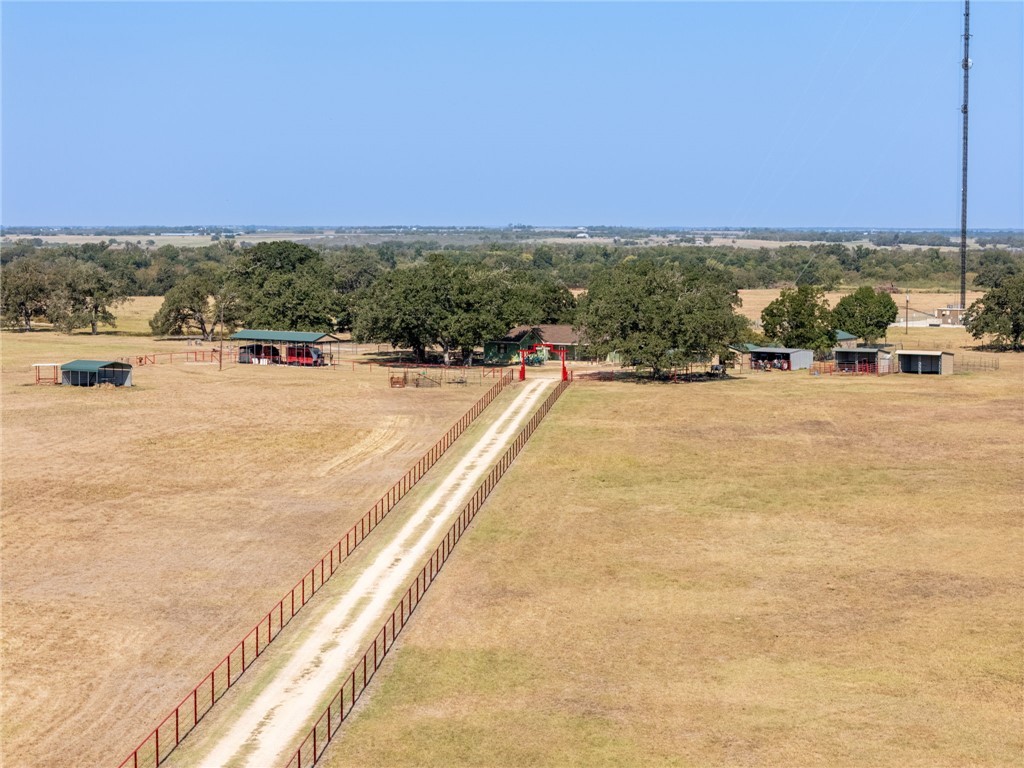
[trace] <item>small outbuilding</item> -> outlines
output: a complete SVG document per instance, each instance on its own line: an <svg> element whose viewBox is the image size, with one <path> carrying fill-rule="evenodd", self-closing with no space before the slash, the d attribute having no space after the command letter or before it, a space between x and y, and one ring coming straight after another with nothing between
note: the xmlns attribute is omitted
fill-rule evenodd
<svg viewBox="0 0 1024 768"><path fill-rule="evenodd" d="M878 347L859 347L849 348L837 347L833 350L836 372L841 373L884 375L892 372L892 351Z"/></svg>
<svg viewBox="0 0 1024 768"><path fill-rule="evenodd" d="M116 386L132 386L132 374L133 366L128 363L113 361L85 360L75 360L60 366L61 374L61 384L75 386L95 386L101 384L112 384Z"/></svg>
<svg viewBox="0 0 1024 768"><path fill-rule="evenodd" d="M953 352L922 350L899 350L895 353L897 357L896 369L899 373L948 375L953 373L954 357Z"/></svg>
<svg viewBox="0 0 1024 768"><path fill-rule="evenodd" d="M851 348L856 346L858 339L858 337L840 329L835 331L838 348Z"/></svg>
<svg viewBox="0 0 1024 768"><path fill-rule="evenodd" d="M247 364L280 364L315 367L330 365L334 358L334 344L341 344L341 339L331 334L312 332L257 330L244 329L230 336L232 340L250 342L239 347L237 362Z"/></svg>
<svg viewBox="0 0 1024 768"><path fill-rule="evenodd" d="M750 352L750 369L755 370L794 370L809 369L813 363L813 351L805 349L774 347L751 347Z"/></svg>

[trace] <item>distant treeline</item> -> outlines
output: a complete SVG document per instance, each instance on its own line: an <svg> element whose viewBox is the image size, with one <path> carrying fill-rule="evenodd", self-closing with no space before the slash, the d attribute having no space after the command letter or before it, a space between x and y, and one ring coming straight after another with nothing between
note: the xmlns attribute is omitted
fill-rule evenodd
<svg viewBox="0 0 1024 768"><path fill-rule="evenodd" d="M959 254L933 248L904 249L835 243L818 243L754 249L713 242L709 244L621 245L576 241L562 243L534 242L504 242L469 245L449 245L426 240L419 242L385 242L374 245L316 247L342 275L357 265L362 269L387 270L420 263L433 253L443 253L456 263L501 270L525 270L543 274L568 288L587 288L596 270L639 258L684 266L704 262L726 269L738 288L772 288L810 283L830 290L842 285L955 288L959 285ZM242 239L226 238L205 247L151 246L131 241L108 240L80 245L48 245L35 238L4 245L0 257L3 266L26 257L46 261L72 259L96 264L123 286L128 295L163 295L187 275L203 265L229 265L247 245ZM991 287L1003 273L1024 271L1024 254L1010 249L988 248L968 251L968 270L976 287Z"/></svg>
<svg viewBox="0 0 1024 768"><path fill-rule="evenodd" d="M544 296L543 317L572 320L572 307L563 299L570 289L588 289L599 276L620 265L638 261L685 270L709 268L730 290L812 285L831 291L841 285L882 287L887 290L928 287L955 289L959 284L959 255L936 248L904 249L825 243L753 249L721 244L616 245L580 240L565 242L500 242L470 245L445 245L426 240L419 242L384 242L374 245L322 247L309 251L318 255L306 282L325 286L324 309L342 328L350 326L357 292L367 293L390 275L427 264L438 255L461 270L460 279L486 281L496 304L513 295L524 307ZM29 327L33 318L45 318L66 329L108 322L118 302L132 295L220 295L260 246L248 247L244 240L224 238L210 245L197 247L149 246L140 241L103 241L78 245L48 245L32 238L5 245L0 253L3 321L8 326ZM1024 274L1024 253L988 247L969 252L968 266L974 287L993 287L1009 275ZM262 288L254 283L252 304ZM273 285L267 282L261 290L270 291Z"/></svg>

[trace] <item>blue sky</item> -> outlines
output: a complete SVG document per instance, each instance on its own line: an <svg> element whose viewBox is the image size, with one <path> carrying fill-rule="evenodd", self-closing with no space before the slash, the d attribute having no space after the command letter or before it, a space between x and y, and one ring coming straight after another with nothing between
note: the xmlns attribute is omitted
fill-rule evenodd
<svg viewBox="0 0 1024 768"><path fill-rule="evenodd" d="M356 225L376 224L726 226L959 228L961 2L477 3L2 3L2 223L9 226L242 223ZM1024 3L974 1L971 10L971 132L969 225L980 228L1024 227Z"/></svg>

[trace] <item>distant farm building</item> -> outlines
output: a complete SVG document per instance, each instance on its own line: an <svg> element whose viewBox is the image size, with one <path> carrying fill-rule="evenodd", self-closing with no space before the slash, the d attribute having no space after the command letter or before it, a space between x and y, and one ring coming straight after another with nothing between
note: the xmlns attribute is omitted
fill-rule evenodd
<svg viewBox="0 0 1024 768"><path fill-rule="evenodd" d="M750 368L754 370L796 370L809 369L813 363L813 354L812 350L793 348L771 347L751 347L750 352Z"/></svg>
<svg viewBox="0 0 1024 768"><path fill-rule="evenodd" d="M231 339L247 343L240 345L238 352L238 362L244 364L274 365L279 364L315 367L330 365L334 358L334 344L341 344L341 340L335 336L318 332L277 331L267 330L242 330L232 335Z"/></svg>
<svg viewBox="0 0 1024 768"><path fill-rule="evenodd" d="M739 368L750 368L750 355L752 350L758 349L758 345L750 343L737 343L739 344L730 345L729 349L733 354L734 365Z"/></svg>
<svg viewBox="0 0 1024 768"><path fill-rule="evenodd" d="M891 373L893 369L893 356L892 351L877 347L861 347L849 348L837 347L833 350L834 356L834 367L837 373L886 374Z"/></svg>
<svg viewBox="0 0 1024 768"><path fill-rule="evenodd" d="M850 348L855 347L858 339L858 337L843 330L836 330L837 348Z"/></svg>
<svg viewBox="0 0 1024 768"><path fill-rule="evenodd" d="M897 357L897 363L896 368L899 373L948 375L953 373L954 357L953 352L920 350L900 350L895 353Z"/></svg>
<svg viewBox="0 0 1024 768"><path fill-rule="evenodd" d="M543 324L534 326L524 325L515 327L504 337L498 340L485 342L484 347L485 360L503 360L518 357L520 350L528 351L537 345L545 345L551 349L555 357L559 351L564 350L567 360L579 360L582 352L579 336L569 324Z"/></svg>
<svg viewBox="0 0 1024 768"><path fill-rule="evenodd" d="M60 366L61 374L61 384L73 386L95 386L101 384L111 384L115 386L132 386L132 364L114 361L84 360L76 360Z"/></svg>
<svg viewBox="0 0 1024 768"><path fill-rule="evenodd" d="M951 325L958 326L963 324L963 317L966 310L957 305L951 305L935 310L935 317L939 320L941 325Z"/></svg>

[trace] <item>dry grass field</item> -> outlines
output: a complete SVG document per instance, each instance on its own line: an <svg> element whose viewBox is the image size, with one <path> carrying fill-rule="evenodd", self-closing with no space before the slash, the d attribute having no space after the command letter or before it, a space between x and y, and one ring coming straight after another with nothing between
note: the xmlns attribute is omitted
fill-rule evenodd
<svg viewBox="0 0 1024 768"><path fill-rule="evenodd" d="M113 334L67 336L40 332L0 335L2 347L2 550L2 713L0 765L25 766L117 764L368 507L485 391L482 387L391 390L383 369L323 370L182 364L140 366L132 389L33 386L31 363L186 349L186 344ZM125 324L148 320L143 309Z"/></svg>
<svg viewBox="0 0 1024 768"><path fill-rule="evenodd" d="M745 289L739 291L742 303L738 313L760 323L761 313L766 306L780 296L780 289ZM959 293L910 290L910 308L930 313L949 304L959 304ZM851 288L846 290L828 292L824 296L833 309L840 299L855 290ZM900 293L892 296L900 310L899 317L902 321L905 304L905 294ZM967 291L967 306L983 295L980 291Z"/></svg>
<svg viewBox="0 0 1024 768"><path fill-rule="evenodd" d="M566 393L492 497L419 610L357 715L329 751L325 766L744 766L1007 766L1024 764L1022 729L1024 638L1024 357L1006 355L999 371L950 376L816 377L801 373L747 374L728 381L693 384L577 383Z"/></svg>

